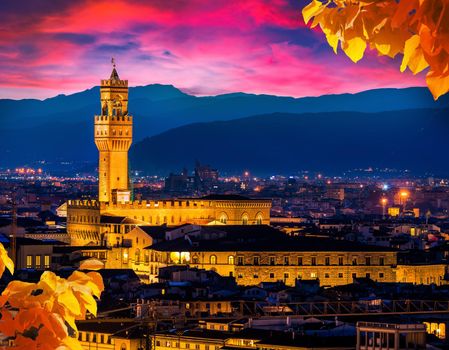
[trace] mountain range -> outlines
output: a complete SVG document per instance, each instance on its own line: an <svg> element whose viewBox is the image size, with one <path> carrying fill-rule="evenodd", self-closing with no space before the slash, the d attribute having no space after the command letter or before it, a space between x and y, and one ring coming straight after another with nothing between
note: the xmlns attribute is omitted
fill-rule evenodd
<svg viewBox="0 0 449 350"><path fill-rule="evenodd" d="M329 95L314 97L298 98L240 93L198 97L187 94L172 86L156 84L130 88L129 107L134 119L134 145L131 150L131 168L163 174L193 164L195 158L226 171L239 171L244 168L253 169L258 172L288 172L304 169L346 169L353 166L387 166L434 171L447 171L443 155L449 146L444 137L448 131L446 122L449 105L449 97L445 96L435 103L426 88L386 89L371 90L355 94ZM0 166L7 167L28 164L44 159L49 162L96 162L97 154L93 140L93 117L99 110L99 87L70 95L61 95L44 100L0 100L0 107L3 112L0 124Z"/></svg>

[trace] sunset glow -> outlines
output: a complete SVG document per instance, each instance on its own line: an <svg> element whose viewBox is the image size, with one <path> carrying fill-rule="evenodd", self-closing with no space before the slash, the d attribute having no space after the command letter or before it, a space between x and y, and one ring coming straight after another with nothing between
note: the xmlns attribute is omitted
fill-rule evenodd
<svg viewBox="0 0 449 350"><path fill-rule="evenodd" d="M21 2L6 0L0 6L2 16L0 43L2 50L0 57L0 98L40 98L83 90L98 84L98 77L109 74L111 57L115 57L121 73L129 79L131 85L144 85L153 83L172 84L186 92L198 95L218 94L238 91L281 95L304 96L351 92L383 87L399 87L424 85L424 78L407 73L401 74L398 69L399 60L391 61L371 53L358 64L353 64L343 55L335 55L326 43L322 33L305 27L301 14L305 1L270 0L224 1L161 1L52 1L48 0Z"/></svg>

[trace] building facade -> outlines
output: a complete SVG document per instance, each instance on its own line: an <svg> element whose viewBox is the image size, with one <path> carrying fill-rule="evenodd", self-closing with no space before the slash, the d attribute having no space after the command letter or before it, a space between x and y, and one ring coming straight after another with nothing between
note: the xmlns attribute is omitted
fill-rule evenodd
<svg viewBox="0 0 449 350"><path fill-rule="evenodd" d="M188 198L156 201L152 200L145 200L133 201L128 170L128 151L132 143L133 119L128 113L128 81L119 79L115 66L109 79L102 80L100 91L101 114L94 117L94 133L95 143L99 152L98 177L99 185L98 200L68 200L67 205L67 229L72 245L97 245L101 244L112 245L116 244L115 240L111 242L108 237L111 232L110 226L100 221L103 215L126 217L140 222L135 224L176 226L185 223L204 225L217 223L250 225L257 224L269 224L270 216L271 200L253 200L238 196L209 196L201 198ZM118 223L119 232L125 235L130 228Z"/></svg>

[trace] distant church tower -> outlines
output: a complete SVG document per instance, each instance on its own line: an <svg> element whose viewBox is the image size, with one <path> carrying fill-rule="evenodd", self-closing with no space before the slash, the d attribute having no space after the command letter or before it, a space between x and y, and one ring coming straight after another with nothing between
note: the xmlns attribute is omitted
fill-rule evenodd
<svg viewBox="0 0 449 350"><path fill-rule="evenodd" d="M132 142L132 117L128 115L128 80L120 80L113 60L113 69L110 78L106 80L101 80L101 86L100 90L101 100L101 115L95 116L95 143L99 151L99 201L104 202L121 203L130 201L131 196L129 185L128 162L128 151Z"/></svg>

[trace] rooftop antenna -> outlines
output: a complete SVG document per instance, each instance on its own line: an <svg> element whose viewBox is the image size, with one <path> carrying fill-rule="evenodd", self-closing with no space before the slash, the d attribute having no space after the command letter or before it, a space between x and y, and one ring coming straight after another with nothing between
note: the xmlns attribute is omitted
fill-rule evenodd
<svg viewBox="0 0 449 350"><path fill-rule="evenodd" d="M114 69L116 68L116 63L114 57L111 58L111 63Z"/></svg>

